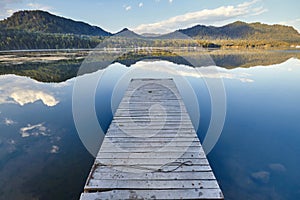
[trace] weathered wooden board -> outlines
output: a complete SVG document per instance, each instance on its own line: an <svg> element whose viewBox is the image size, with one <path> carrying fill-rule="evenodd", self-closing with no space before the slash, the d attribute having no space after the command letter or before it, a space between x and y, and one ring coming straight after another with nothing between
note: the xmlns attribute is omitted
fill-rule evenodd
<svg viewBox="0 0 300 200"><path fill-rule="evenodd" d="M92 199L210 199L223 199L222 193L197 136L182 99L172 79L133 79L130 84L116 112L102 144L84 188L84 192L81 196L81 200Z"/></svg>
<svg viewBox="0 0 300 200"><path fill-rule="evenodd" d="M112 152L100 152L102 153L98 154L97 158L101 159L102 158L111 158L120 159L141 158L148 159L154 157L162 159L167 158L177 159L178 157L178 153L176 152L157 152L150 154L141 152L139 153L132 153L128 154L128 152L114 152L113 156L111 153ZM206 158L204 152L186 152L182 154L180 158L184 159L195 158Z"/></svg>
<svg viewBox="0 0 300 200"><path fill-rule="evenodd" d="M217 199L223 199L223 196L220 190L221 189L173 189L171 190L114 190L101 192L89 193L84 193L81 195L81 199L87 200L104 199L102 200L120 199L125 200L140 199L158 199L163 200L186 199L208 199L212 200Z"/></svg>
<svg viewBox="0 0 300 200"><path fill-rule="evenodd" d="M117 142L119 143L113 142L109 142L105 141L107 142L103 142L101 146L103 148L116 147L114 146L125 148L136 148L153 147L163 147L167 145L170 146L175 147L182 146L187 147L185 146L190 145L193 147L200 147L196 144L198 144L198 142L191 142L189 141L185 142L181 141L167 142L158 142L148 143L142 142L144 143L130 142L125 143L123 142Z"/></svg>
<svg viewBox="0 0 300 200"><path fill-rule="evenodd" d="M159 158L150 158L152 159L146 158L147 159L141 158L122 159L106 158L102 158L97 162L100 164L109 166L112 165L127 165L129 166L138 164L143 165L151 164L155 163L159 165L163 165L167 163L174 162L178 163L177 162L182 163L186 161L186 159L178 159L174 160L174 158L167 158L163 159ZM194 158L190 158L189 161L192 162L192 165L203 164L209 164L207 160L207 159Z"/></svg>
<svg viewBox="0 0 300 200"><path fill-rule="evenodd" d="M204 164L202 165L184 165L178 166L175 165L159 166L161 170L161 171L165 171L172 172L172 171L179 172L197 172L210 171L212 170L209 164ZM100 165L95 168L94 172L100 172L111 173L115 173L115 171L123 171L123 168L128 166L124 165L116 166L118 165L110 166L102 166ZM138 170L140 170L135 173L134 174L138 173L139 171L142 172L146 173L149 172L157 171L158 166L156 165L139 165L136 167Z"/></svg>
<svg viewBox="0 0 300 200"><path fill-rule="evenodd" d="M194 172L183 172L179 173L175 172L167 172L169 173L161 172L157 172L137 173L130 173L116 170L114 173L100 172L95 172L93 176L94 181L95 180L103 180L107 179L108 180L126 180L130 181L133 180L145 180L149 179L154 180L213 180L215 179L214 175L212 171L206 171L201 173L197 173L196 177Z"/></svg>
<svg viewBox="0 0 300 200"><path fill-rule="evenodd" d="M147 142L151 143L160 142L170 142L174 140L175 140L174 137L149 137L145 138L133 137L126 136L128 137L113 137L105 136L106 140L103 141L103 143L110 142L119 142L123 143L130 142L141 142L145 143ZM192 140L195 141L195 140L199 141L200 140L196 137L194 136L192 137L180 137L180 141L185 142L188 142ZM176 141L179 141L177 138L176 139Z"/></svg>
<svg viewBox="0 0 300 200"><path fill-rule="evenodd" d="M84 188L86 189L99 191L103 190L102 191L109 189L145 189L145 188L153 190L154 189L180 189L184 188L189 189L218 189L219 187L216 181L214 180L177 180L173 179L167 180L153 180L149 179L143 180L117 180L113 179L107 180L108 179L102 180L91 179L89 182L89 185Z"/></svg>

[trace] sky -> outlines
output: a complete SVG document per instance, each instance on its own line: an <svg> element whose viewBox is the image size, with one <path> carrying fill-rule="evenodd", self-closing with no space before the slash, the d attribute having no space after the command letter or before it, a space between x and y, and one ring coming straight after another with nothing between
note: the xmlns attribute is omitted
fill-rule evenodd
<svg viewBox="0 0 300 200"><path fill-rule="evenodd" d="M57 15L98 26L109 32L115 33L126 27L138 33L155 33L159 34L166 33L179 29L187 28L199 24L221 26L238 20L248 22L260 22L270 24L282 24L292 26L300 32L300 0L294 0L222 0L0 0L0 19L6 18L16 11L21 10L45 10Z"/></svg>

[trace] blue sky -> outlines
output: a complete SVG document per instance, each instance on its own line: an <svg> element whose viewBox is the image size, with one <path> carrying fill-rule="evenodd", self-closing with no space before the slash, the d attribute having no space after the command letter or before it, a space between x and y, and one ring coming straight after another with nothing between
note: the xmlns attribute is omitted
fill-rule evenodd
<svg viewBox="0 0 300 200"><path fill-rule="evenodd" d="M61 16L85 22L102 27L104 29L111 32L116 32L125 27L127 27L139 33L166 33L179 28L186 28L197 24L212 25L220 26L232 22L239 20L249 22L261 22L271 24L277 23L294 26L300 32L300 0L226 0L141 0L59 0L0 0L0 18L2 19L7 17L17 10L25 10L39 9L48 11Z"/></svg>

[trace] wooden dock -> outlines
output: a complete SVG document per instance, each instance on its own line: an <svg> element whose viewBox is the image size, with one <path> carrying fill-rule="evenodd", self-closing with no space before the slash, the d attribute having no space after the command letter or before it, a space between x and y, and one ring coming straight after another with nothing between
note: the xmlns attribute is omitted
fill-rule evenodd
<svg viewBox="0 0 300 200"><path fill-rule="evenodd" d="M182 99L173 80L171 79L132 79L128 88L114 116L87 180L84 191L81 195L81 200L112 199L224 199L222 193L197 136Z"/></svg>

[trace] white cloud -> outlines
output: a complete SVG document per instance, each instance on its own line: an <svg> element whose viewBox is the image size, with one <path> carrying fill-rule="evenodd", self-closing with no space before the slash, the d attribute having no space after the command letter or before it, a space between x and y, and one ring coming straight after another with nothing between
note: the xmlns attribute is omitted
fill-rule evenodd
<svg viewBox="0 0 300 200"><path fill-rule="evenodd" d="M132 7L130 6L125 6L125 10L127 11L131 10Z"/></svg>
<svg viewBox="0 0 300 200"><path fill-rule="evenodd" d="M8 126L16 124L16 122L11 119L5 118L4 120L4 124Z"/></svg>
<svg viewBox="0 0 300 200"><path fill-rule="evenodd" d="M269 10L265 8L261 6L262 7L253 8L253 13L250 15L255 16L260 15L268 11Z"/></svg>
<svg viewBox="0 0 300 200"><path fill-rule="evenodd" d="M51 10L51 7L49 6L36 3L28 3L27 5L30 9L37 10L42 10L47 11Z"/></svg>
<svg viewBox="0 0 300 200"><path fill-rule="evenodd" d="M170 3L174 2L172 1L174 0L169 0Z"/></svg>
<svg viewBox="0 0 300 200"><path fill-rule="evenodd" d="M143 7L143 3L141 1L138 6L141 7Z"/></svg>
<svg viewBox="0 0 300 200"><path fill-rule="evenodd" d="M38 82L29 78L12 75L5 75L0 77L0 104L7 103L13 103L18 104L22 106L29 103L33 103L40 100L44 105L51 107L56 105L60 102L54 95L51 91L55 91L60 84L47 84Z"/></svg>
<svg viewBox="0 0 300 200"><path fill-rule="evenodd" d="M224 21L231 19L234 19L238 17L259 14L267 10L262 7L255 7L254 5L259 1L254 0L253 1L247 2L234 6L224 6L213 9L206 9L195 12L191 12L181 15L170 18L159 22L147 24L142 24L132 29L138 33L166 33L171 32L179 28L185 28L193 26L197 24L209 24L217 22Z"/></svg>
<svg viewBox="0 0 300 200"><path fill-rule="evenodd" d="M52 154L58 153L59 149L59 147L55 145L52 145L52 147L50 151L50 153L54 153Z"/></svg>
<svg viewBox="0 0 300 200"><path fill-rule="evenodd" d="M20 133L22 137L37 136L41 135L44 136L48 136L50 131L50 130L45 127L43 122L39 124L33 125L28 124L27 126L20 129Z"/></svg>

